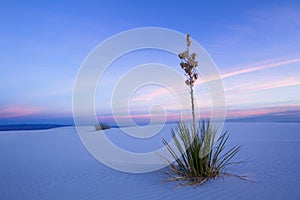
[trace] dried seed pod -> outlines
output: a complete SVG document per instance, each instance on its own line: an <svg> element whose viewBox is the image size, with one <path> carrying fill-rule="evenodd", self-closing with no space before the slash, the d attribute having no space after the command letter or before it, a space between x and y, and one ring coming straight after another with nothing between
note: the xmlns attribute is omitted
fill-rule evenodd
<svg viewBox="0 0 300 200"><path fill-rule="evenodd" d="M198 72L194 73L194 79L197 80L198 78L198 73L196 73Z"/></svg>
<svg viewBox="0 0 300 200"><path fill-rule="evenodd" d="M187 59L188 57L189 56L187 51L184 51L183 54L184 59Z"/></svg>
<svg viewBox="0 0 300 200"><path fill-rule="evenodd" d="M179 53L178 56L181 60L182 59L184 58L183 53Z"/></svg>
<svg viewBox="0 0 300 200"><path fill-rule="evenodd" d="M194 64L195 67L199 66L198 65L198 61L195 61Z"/></svg>
<svg viewBox="0 0 300 200"><path fill-rule="evenodd" d="M192 53L192 59L195 60L196 58L197 53L196 55L196 53Z"/></svg>
<svg viewBox="0 0 300 200"><path fill-rule="evenodd" d="M183 69L184 68L184 64L186 63L181 62L180 65Z"/></svg>
<svg viewBox="0 0 300 200"><path fill-rule="evenodd" d="M186 37L187 43L188 48L191 44L190 35L191 34L187 34L187 39Z"/></svg>

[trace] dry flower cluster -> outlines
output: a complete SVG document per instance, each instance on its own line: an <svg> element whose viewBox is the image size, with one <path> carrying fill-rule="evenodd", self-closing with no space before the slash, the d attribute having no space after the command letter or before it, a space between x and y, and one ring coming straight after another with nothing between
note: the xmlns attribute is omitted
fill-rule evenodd
<svg viewBox="0 0 300 200"><path fill-rule="evenodd" d="M196 61L196 53L191 53L190 55L189 48L191 44L190 35L188 34L186 39L187 43L187 49L183 53L179 53L179 55L178 55L181 60L181 61L180 65L183 70L184 68L185 74L187 77L187 79L185 83L189 86L194 86L195 81L198 79L198 73L196 69L196 68L198 65L198 61Z"/></svg>

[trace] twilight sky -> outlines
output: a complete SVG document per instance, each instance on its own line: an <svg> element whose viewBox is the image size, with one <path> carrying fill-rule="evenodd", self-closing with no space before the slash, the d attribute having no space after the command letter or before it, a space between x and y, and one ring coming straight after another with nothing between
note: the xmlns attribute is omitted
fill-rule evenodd
<svg viewBox="0 0 300 200"><path fill-rule="evenodd" d="M64 123L72 117L72 94L74 81L81 64L93 48L101 42L111 36L125 30L142 27L160 27L172 29L186 34L188 33L205 48L216 64L219 69L223 79L226 96L227 116L232 117L250 116L274 113L284 113L300 109L300 3L296 1L279 1L275 0L265 1L163 1L159 0L147 1L11 1L1 2L0 11L0 56L0 89L1 93L0 104L0 124L32 122ZM106 72L104 85L99 85L96 96L96 104L97 113L101 119L110 116L111 111L109 99L113 85L122 74L139 64L154 62L166 64L179 71L179 60L176 56L153 50L145 50L133 53L123 57L111 65L110 69ZM131 115L137 118L143 118L153 106L159 104L175 113L177 107L172 95L157 85L150 85L135 92L130 101ZM198 103L202 111L206 111L210 107L209 93L205 90L205 86L200 82L196 87L196 95L202 101ZM187 99L186 110L190 106Z"/></svg>

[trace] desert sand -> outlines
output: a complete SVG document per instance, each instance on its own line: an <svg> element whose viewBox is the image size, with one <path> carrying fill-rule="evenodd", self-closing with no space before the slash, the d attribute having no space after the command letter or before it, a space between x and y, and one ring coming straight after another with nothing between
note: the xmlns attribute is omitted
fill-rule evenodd
<svg viewBox="0 0 300 200"><path fill-rule="evenodd" d="M165 181L169 177L165 175L167 168L149 173L135 174L120 172L110 168L97 161L83 146L76 131L75 127L65 127L46 130L24 131L8 131L0 132L0 155L1 159L0 172L0 199L6 200L15 199L86 199L90 200L95 199L148 199L154 200L163 199L167 200L184 199L293 199L300 199L300 124L288 123L226 123L225 128L230 132L230 141L229 146L241 144L242 148L238 158L248 162L228 169L228 171L241 175L246 175L250 181L246 181L233 177L222 177L209 181L197 188L187 186L178 188L178 183ZM104 131L113 142L130 151L142 152L157 148L162 145L161 140L153 140L153 144L139 145L138 141L129 141L117 128ZM167 128L162 134L168 135Z"/></svg>

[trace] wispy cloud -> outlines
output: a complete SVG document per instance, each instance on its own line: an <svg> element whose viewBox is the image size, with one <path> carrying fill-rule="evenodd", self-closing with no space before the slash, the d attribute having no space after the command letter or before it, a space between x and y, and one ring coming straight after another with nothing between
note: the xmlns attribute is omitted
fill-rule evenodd
<svg viewBox="0 0 300 200"><path fill-rule="evenodd" d="M239 67L244 69L240 69L222 74L219 78L216 77L210 77L209 79L205 80L201 79L197 81L196 85L200 85L204 84L208 81L211 81L216 80L220 78L225 79L235 76L241 75L263 70L270 69L270 68L283 67L286 65L296 63L300 63L300 58L287 58L283 59L270 60L258 63L249 64L244 67ZM260 90L276 88L289 86L296 85L300 84L299 80L295 82L294 80L289 79L287 80L279 81L275 83L274 82L274 81L261 85L253 84L249 84L249 87L243 88L244 89L240 92L246 92L252 90ZM133 98L132 100L133 102L138 101L149 101L155 98L161 98L167 95L168 95L169 91L168 90L164 88L160 88L153 91L149 93L140 95ZM232 88L228 89L225 90L232 90ZM231 67L234 68L236 67Z"/></svg>
<svg viewBox="0 0 300 200"><path fill-rule="evenodd" d="M219 77L213 76L215 77L209 77L206 79L205 80L201 79L197 81L196 85L200 85L210 81L212 81L220 79L224 79L239 75L250 73L267 69L272 68L280 67L284 67L286 65L296 63L300 63L300 58L279 58L281 59L277 59L269 60L257 63L253 63L238 67L229 67L232 68L240 68L235 70L234 71L222 73Z"/></svg>
<svg viewBox="0 0 300 200"><path fill-rule="evenodd" d="M285 78L278 80L268 81L270 80L264 81L257 81L255 82L253 81L242 84L237 85L232 87L227 87L226 90L227 95L232 95L238 93L242 93L257 92L259 91L273 89L285 87L300 85L299 77L298 79L294 78L286 78L285 76Z"/></svg>
<svg viewBox="0 0 300 200"><path fill-rule="evenodd" d="M41 109L34 107L15 106L7 106L9 107L0 108L0 118L9 118L25 116L36 114L37 114L41 112Z"/></svg>
<svg viewBox="0 0 300 200"><path fill-rule="evenodd" d="M128 119L136 120L140 121L151 120L152 122L173 121L178 121L185 120L187 121L192 120L190 113L182 113L184 114L176 113L167 113L166 115L156 114L138 113L134 113L130 115L120 113L116 116L108 115L97 116L100 121L110 122L114 122L117 118L119 123L128 122ZM275 106L253 108L235 109L231 108L227 111L226 116L227 119L237 118L250 117L260 116L267 115L274 115L274 114L278 115L289 116L289 112L300 112L300 107L299 103L294 105ZM198 119L207 119L211 117L212 113L209 111L204 111L198 114Z"/></svg>
<svg viewBox="0 0 300 200"><path fill-rule="evenodd" d="M284 59L271 62L263 64L256 64L246 65L249 66L245 69L243 69L231 72L226 73L222 75L221 74L221 78L227 78L238 75L243 74L250 73L256 71L258 71L270 68L279 67L286 65L300 62L300 58L293 58L291 59Z"/></svg>
<svg viewBox="0 0 300 200"><path fill-rule="evenodd" d="M248 11L249 20L262 25L270 27L274 29L291 28L291 27L295 28L299 28L296 26L300 24L300 14L298 10L298 6L297 5L291 6L293 5L287 6L275 5L277 6L273 6L268 9L260 10L256 10ZM273 14L276 13L275 15Z"/></svg>
<svg viewBox="0 0 300 200"><path fill-rule="evenodd" d="M157 97L160 97L167 94L168 93L170 92L165 88L160 88L155 90L154 91L147 94L140 95L132 98L131 101L135 102L136 101L150 101Z"/></svg>
<svg viewBox="0 0 300 200"><path fill-rule="evenodd" d="M239 109L241 110L234 109L228 110L226 114L227 118L236 117L242 117L257 116L269 114L278 113L284 113L288 111L296 111L294 110L300 111L300 106L299 104L297 105L287 105L274 107L274 106L265 107L253 109L254 108L248 109Z"/></svg>

